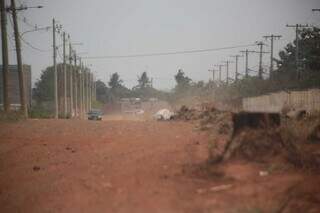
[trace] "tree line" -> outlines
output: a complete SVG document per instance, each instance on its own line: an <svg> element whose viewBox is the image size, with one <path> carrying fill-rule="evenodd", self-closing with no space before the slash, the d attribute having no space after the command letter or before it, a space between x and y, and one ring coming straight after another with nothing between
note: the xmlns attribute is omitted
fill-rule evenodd
<svg viewBox="0 0 320 213"><path fill-rule="evenodd" d="M195 82L185 74L183 70L179 68L174 77L176 85L170 92L166 92L155 89L152 84L152 81L146 72L142 72L137 79L137 85L130 89L125 86L118 73L113 73L110 78L107 84L100 80L96 80L96 97L98 102L105 103L115 103L122 98L128 98L132 97L139 98L146 100L150 98L156 98L173 102L188 96L194 96L211 98L214 90L215 100L224 101L230 101L252 96L260 95L281 90L298 90L310 88L320 88L320 28L313 27L302 29L299 35L299 41L301 64L302 69L300 75L297 75L295 56L296 50L296 41L291 42L284 47L279 53L279 59L275 59L277 68L266 78L262 79L257 76L249 76L230 83L215 81L206 82L202 81ZM50 68L47 68L36 83L33 92L33 97L36 102L49 101L53 99L53 75Z"/></svg>

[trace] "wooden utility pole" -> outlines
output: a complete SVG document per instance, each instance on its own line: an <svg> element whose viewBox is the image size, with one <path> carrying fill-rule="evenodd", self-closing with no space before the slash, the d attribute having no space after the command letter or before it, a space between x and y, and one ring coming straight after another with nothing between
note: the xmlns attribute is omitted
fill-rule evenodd
<svg viewBox="0 0 320 213"><path fill-rule="evenodd" d="M90 103L89 97L90 99L89 92L89 83L90 85L89 80L90 72L87 68L86 77L86 112L90 111L89 110L89 101Z"/></svg>
<svg viewBox="0 0 320 213"><path fill-rule="evenodd" d="M10 9L12 13L12 16L14 28L15 43L16 49L17 63L19 82L19 92L20 98L21 110L23 114L27 119L28 115L28 110L26 100L26 93L25 80L22 61L21 52L21 48L20 37L17 19L17 13L16 9L15 0L11 0L11 7Z"/></svg>
<svg viewBox="0 0 320 213"><path fill-rule="evenodd" d="M257 44L260 48L259 53L259 68L258 75L259 79L263 79L263 70L262 63L263 57L263 53L266 53L264 52L263 51L263 46L264 46L266 45L262 42L257 42Z"/></svg>
<svg viewBox="0 0 320 213"><path fill-rule="evenodd" d="M215 72L218 70L212 69L207 71L212 72L212 80L214 83L215 77Z"/></svg>
<svg viewBox="0 0 320 213"><path fill-rule="evenodd" d="M248 66L249 62L249 53L255 53L255 51L251 51L247 49L244 51L239 51L244 54L245 54L245 77L248 78L249 76L249 64Z"/></svg>
<svg viewBox="0 0 320 213"><path fill-rule="evenodd" d="M52 22L53 32L53 59L54 77L54 95L55 113L55 119L58 119L59 110L58 101L58 92L57 77L57 73L56 56L56 25L55 20L54 18Z"/></svg>
<svg viewBox="0 0 320 213"><path fill-rule="evenodd" d="M8 85L9 63L8 56L7 27L7 20L6 11L5 0L0 0L1 23L1 28L2 48L2 59L3 67L2 65L3 85L3 107L5 112L8 113L10 109L10 103L8 91Z"/></svg>
<svg viewBox="0 0 320 213"><path fill-rule="evenodd" d="M234 57L236 61L235 64L235 80L237 83L239 74L238 69L238 63L239 57L244 57L240 55L235 55L230 57Z"/></svg>
<svg viewBox="0 0 320 213"><path fill-rule="evenodd" d="M74 53L74 64L75 72L74 87L75 91L74 92L74 99L75 105L74 104L75 108L74 106L75 112L75 116L79 115L78 114L78 94L79 76L77 64L77 56L75 51Z"/></svg>
<svg viewBox="0 0 320 213"><path fill-rule="evenodd" d="M86 110L87 110L86 112L90 111L89 110L89 76L90 72L87 67L86 71L87 69L86 76Z"/></svg>
<svg viewBox="0 0 320 213"><path fill-rule="evenodd" d="M64 118L68 117L67 116L67 78L66 61L66 34L67 33L63 32L63 77L64 75L63 80L64 85L63 87L64 91L63 89L63 95L64 105L63 103L64 109Z"/></svg>
<svg viewBox="0 0 320 213"><path fill-rule="evenodd" d="M265 39L270 39L271 46L270 55L270 64L269 75L271 76L273 72L273 63L274 59L273 55L274 49L274 39L279 39L283 36L279 35L275 35L271 34L272 35L264 36Z"/></svg>
<svg viewBox="0 0 320 213"><path fill-rule="evenodd" d="M226 65L223 65L219 64L221 65L216 65L214 66L219 67L218 72L219 70L219 81L221 84L222 77L221 73L222 75L222 67Z"/></svg>
<svg viewBox="0 0 320 213"><path fill-rule="evenodd" d="M93 77L93 75L90 71L89 78L89 111L93 110L92 109L92 103L93 85L92 87L93 83L92 81Z"/></svg>
<svg viewBox="0 0 320 213"><path fill-rule="evenodd" d="M82 102L83 106L83 119L87 110L86 105L86 69L84 65L81 66L83 67L82 70L83 77L82 81L83 80L82 84L82 88L83 100L82 98L83 104Z"/></svg>
<svg viewBox="0 0 320 213"><path fill-rule="evenodd" d="M79 116L82 120L84 112L83 99L83 75L82 62L80 57L79 62L79 67L80 65L79 74L80 78L79 81L80 79L79 86L79 96L80 112L80 116Z"/></svg>
<svg viewBox="0 0 320 213"><path fill-rule="evenodd" d="M70 39L70 36L68 36L69 40L69 81L70 79L69 86L70 102L69 101L70 105L70 116L73 117L74 111L73 94L73 77L74 73L73 75L74 70L72 64L72 47Z"/></svg>
<svg viewBox="0 0 320 213"><path fill-rule="evenodd" d="M96 94L96 78L94 75L94 101L98 100L95 98L97 97Z"/></svg>
<svg viewBox="0 0 320 213"><path fill-rule="evenodd" d="M226 68L226 76L227 74L226 79L226 83L228 86L229 82L229 78L230 80L229 75L229 64L234 62L228 60L226 61L224 61Z"/></svg>
<svg viewBox="0 0 320 213"><path fill-rule="evenodd" d="M307 25L303 25L299 24L293 25L288 25L287 23L286 27L291 27L295 28L296 36L295 44L296 46L295 55L296 65L297 79L300 79L301 71L300 60L299 55L300 57L300 48L299 41L300 39L299 34L300 28L307 27L309 26Z"/></svg>
<svg viewBox="0 0 320 213"><path fill-rule="evenodd" d="M82 84L82 97L83 97L82 101L84 102L82 102L83 108L83 120L85 117L85 115L87 111L86 104L86 69L82 61L82 72L83 76L82 81L83 79Z"/></svg>

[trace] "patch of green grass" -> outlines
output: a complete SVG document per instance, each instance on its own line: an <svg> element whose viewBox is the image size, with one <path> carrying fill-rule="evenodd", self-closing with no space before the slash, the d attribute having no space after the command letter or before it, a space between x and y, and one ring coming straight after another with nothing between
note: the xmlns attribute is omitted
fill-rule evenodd
<svg viewBox="0 0 320 213"><path fill-rule="evenodd" d="M29 113L29 117L32 118L45 118L43 119L53 118L53 113L43 109L39 108L32 108Z"/></svg>
<svg viewBox="0 0 320 213"><path fill-rule="evenodd" d="M104 106L104 104L98 101L92 101L92 108L94 109L98 109L102 110Z"/></svg>

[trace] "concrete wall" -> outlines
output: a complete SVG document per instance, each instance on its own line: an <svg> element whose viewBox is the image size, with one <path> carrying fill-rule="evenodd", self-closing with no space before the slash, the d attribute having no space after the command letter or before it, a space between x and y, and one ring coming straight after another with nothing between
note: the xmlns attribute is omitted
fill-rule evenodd
<svg viewBox="0 0 320 213"><path fill-rule="evenodd" d="M9 74L8 79L9 99L11 104L14 105L19 105L20 107L20 101L19 82L17 66L15 65L9 65ZM31 103L31 66L29 65L23 65L24 72L25 86L26 96L26 100L30 107ZM4 104L3 103L3 79L2 81L3 76L2 69L2 65L0 65L0 105Z"/></svg>
<svg viewBox="0 0 320 213"><path fill-rule="evenodd" d="M305 109L307 112L312 113L316 111L320 111L320 89L309 89L311 90L299 91L283 91L266 95L256 97L244 98L242 102L242 106L244 111L253 112L281 112L281 110L285 108L296 109Z"/></svg>

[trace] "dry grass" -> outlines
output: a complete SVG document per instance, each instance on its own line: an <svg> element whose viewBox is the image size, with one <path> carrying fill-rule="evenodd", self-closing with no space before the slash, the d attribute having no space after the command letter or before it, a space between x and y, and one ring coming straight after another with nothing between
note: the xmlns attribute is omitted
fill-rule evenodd
<svg viewBox="0 0 320 213"><path fill-rule="evenodd" d="M299 121L295 120L288 120L284 121L279 131L281 136L282 142L287 152L287 156L286 156L290 163L291 163L297 167L307 169L318 170L319 172L320 166L320 140L319 136L320 132L320 117L310 117Z"/></svg>
<svg viewBox="0 0 320 213"><path fill-rule="evenodd" d="M19 111L12 111L8 113L3 112L5 111L0 111L0 122L11 122L23 120L25 119L24 114Z"/></svg>

